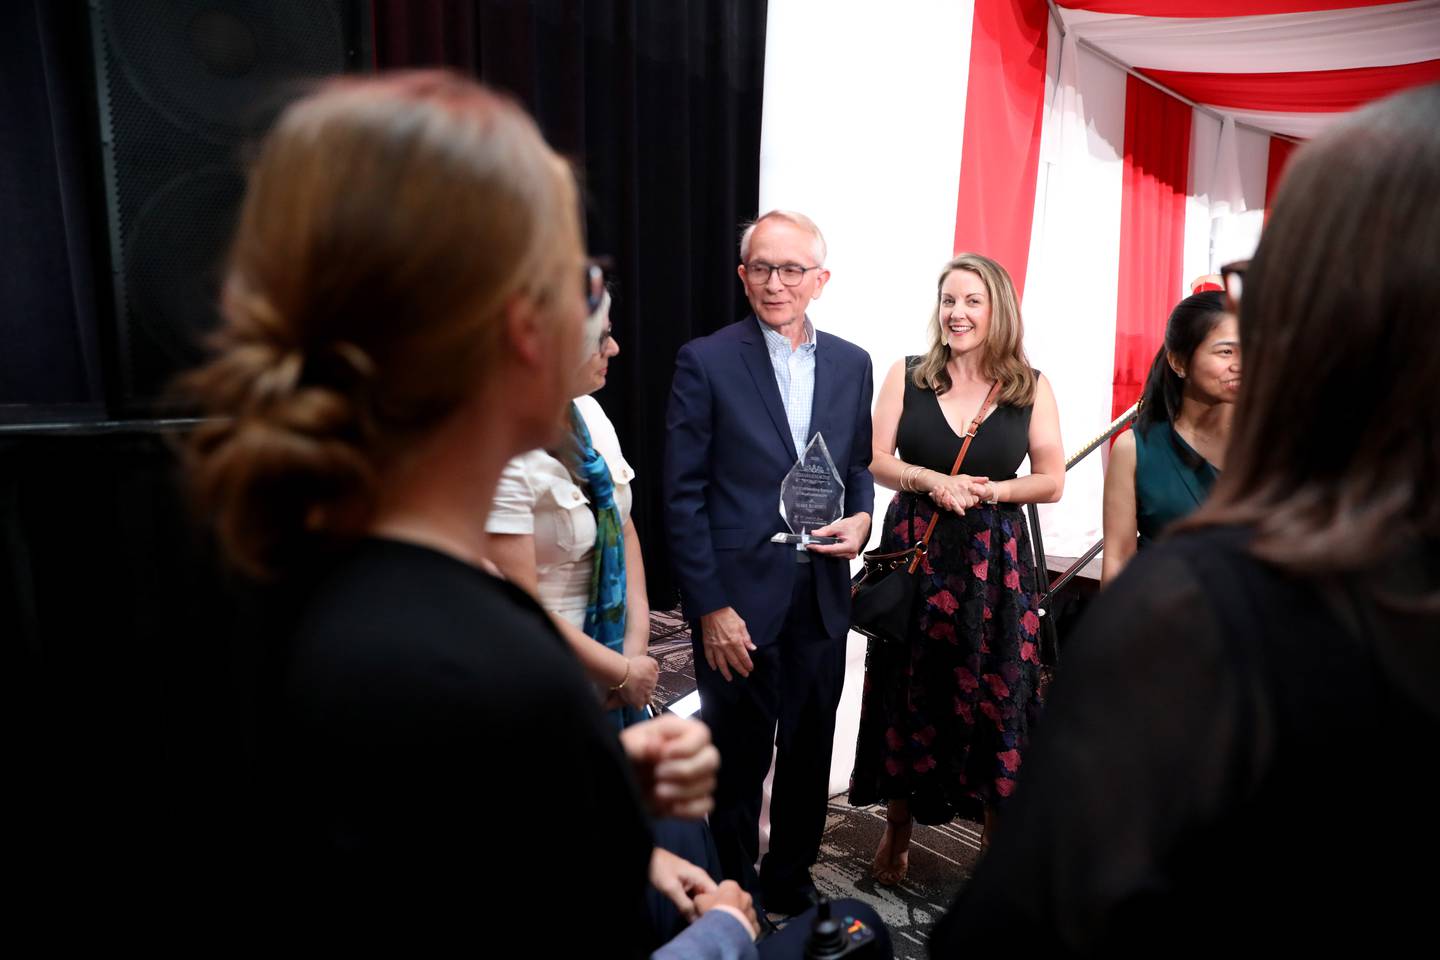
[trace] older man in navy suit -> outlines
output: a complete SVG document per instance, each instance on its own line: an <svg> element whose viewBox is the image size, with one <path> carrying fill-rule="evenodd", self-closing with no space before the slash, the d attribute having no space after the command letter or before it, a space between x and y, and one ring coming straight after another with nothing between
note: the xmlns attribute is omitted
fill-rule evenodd
<svg viewBox="0 0 1440 960"><path fill-rule="evenodd" d="M737 879L773 913L802 911L816 896L810 873L823 834L836 711L841 694L850 605L848 564L868 539L874 491L870 472L872 369L865 350L813 327L805 312L829 279L824 238L809 217L773 210L745 229L738 272L754 314L680 349L668 411L665 468L669 544L687 615L692 622L702 714L723 757L711 823L726 878ZM844 516L811 533L839 540L803 551L770 541L773 534L788 531L779 509L781 482L816 433L823 437L845 486ZM762 787L774 746L778 747L771 805L770 847L757 877L758 832Z"/></svg>

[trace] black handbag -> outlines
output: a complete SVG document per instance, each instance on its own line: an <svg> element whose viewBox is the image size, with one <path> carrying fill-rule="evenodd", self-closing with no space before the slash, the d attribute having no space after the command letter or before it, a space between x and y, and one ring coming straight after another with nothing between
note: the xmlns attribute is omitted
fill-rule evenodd
<svg viewBox="0 0 1440 960"><path fill-rule="evenodd" d="M929 542L939 517L938 509L932 516L922 538L910 548L898 551L871 551L863 554L864 567L852 581L851 627L857 632L878 642L898 644L908 642L918 585L914 575L927 551ZM949 475L958 473L976 432L993 402L1000 385L996 380L969 428Z"/></svg>

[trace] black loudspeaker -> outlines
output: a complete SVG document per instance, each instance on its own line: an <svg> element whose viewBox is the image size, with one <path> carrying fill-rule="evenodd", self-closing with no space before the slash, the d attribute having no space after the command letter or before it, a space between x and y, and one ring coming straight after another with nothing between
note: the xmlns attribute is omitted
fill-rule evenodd
<svg viewBox="0 0 1440 960"><path fill-rule="evenodd" d="M353 0L89 0L90 18L102 152L114 318L109 381L112 407L125 414L147 412L175 375L201 359L205 335L215 327L218 279L244 185L244 154L287 101L303 91L307 79L372 68L370 4Z"/></svg>

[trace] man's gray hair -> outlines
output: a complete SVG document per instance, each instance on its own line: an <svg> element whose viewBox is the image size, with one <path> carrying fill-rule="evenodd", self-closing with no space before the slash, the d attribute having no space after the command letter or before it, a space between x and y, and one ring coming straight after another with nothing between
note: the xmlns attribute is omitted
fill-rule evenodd
<svg viewBox="0 0 1440 960"><path fill-rule="evenodd" d="M808 217L798 212L776 209L765 213L751 222L744 224L740 239L740 257L742 262L748 262L752 235L759 224L770 219L782 220L806 230L811 233L814 239L812 251L816 261L815 266L823 266L828 252L824 237L817 225Z"/></svg>

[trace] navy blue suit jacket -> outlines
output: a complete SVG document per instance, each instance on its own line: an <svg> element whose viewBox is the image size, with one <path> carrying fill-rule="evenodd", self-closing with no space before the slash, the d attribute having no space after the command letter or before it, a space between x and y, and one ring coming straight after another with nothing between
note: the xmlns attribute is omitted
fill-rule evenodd
<svg viewBox="0 0 1440 960"><path fill-rule="evenodd" d="M711 335L693 340L679 350L667 416L667 439L663 472L670 551L687 615L692 619L728 606L738 611L757 647L775 642L790 602L796 573L793 547L768 542L773 533L789 531L778 510L781 481L798 458L759 321L752 315ZM874 490L870 472L872 371L868 353L847 341L817 330L815 381L809 437L821 432L846 488L844 515L872 512ZM826 633L839 638L849 629L849 561L812 554L820 611Z"/></svg>

